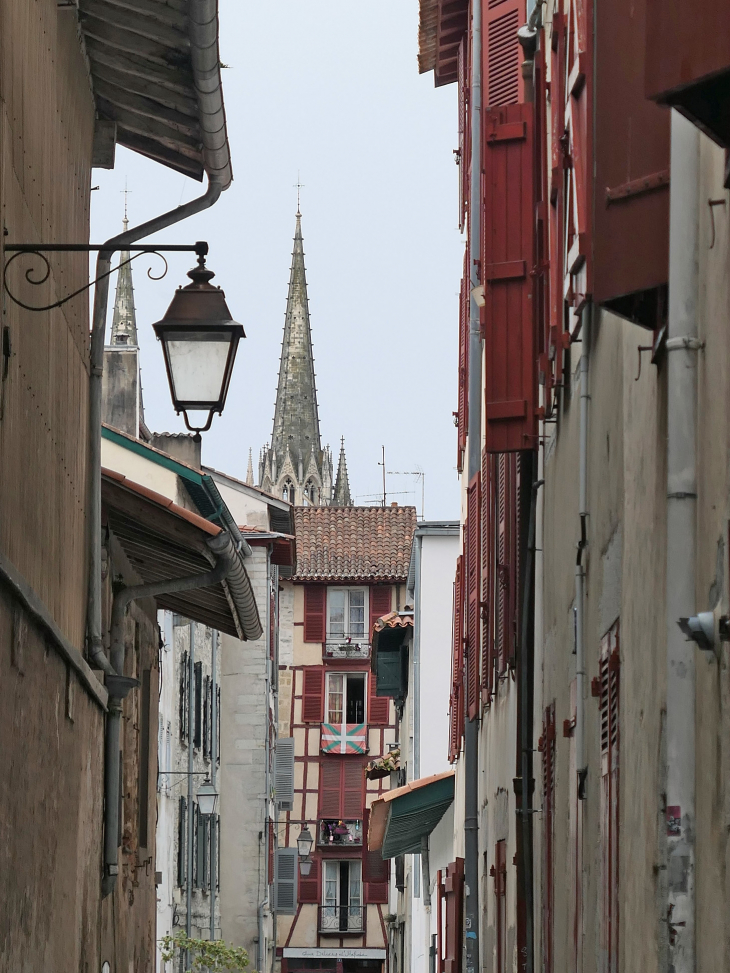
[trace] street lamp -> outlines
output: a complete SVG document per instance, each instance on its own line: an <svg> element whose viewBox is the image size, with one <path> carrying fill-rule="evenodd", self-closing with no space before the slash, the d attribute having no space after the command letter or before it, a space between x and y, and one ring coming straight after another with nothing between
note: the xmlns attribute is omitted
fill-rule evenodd
<svg viewBox="0 0 730 973"><path fill-rule="evenodd" d="M225 403L239 340L245 336L243 327L232 319L223 290L209 283L215 274L205 266L205 256L199 253L197 266L187 273L192 283L177 290L163 318L153 325L157 337L162 343L165 362L174 408L178 414L183 413L187 429L197 433L209 429L215 412L221 413ZM207 423L200 427L190 426L187 411L208 411Z"/></svg>
<svg viewBox="0 0 730 973"><path fill-rule="evenodd" d="M215 813L218 796L218 792L215 786L206 775L205 781L199 787L197 796L199 812L203 815L209 816Z"/></svg>
<svg viewBox="0 0 730 973"><path fill-rule="evenodd" d="M309 875L312 867L312 860L310 856L314 841L311 833L306 822L301 829L297 842L299 861L300 874L305 877Z"/></svg>

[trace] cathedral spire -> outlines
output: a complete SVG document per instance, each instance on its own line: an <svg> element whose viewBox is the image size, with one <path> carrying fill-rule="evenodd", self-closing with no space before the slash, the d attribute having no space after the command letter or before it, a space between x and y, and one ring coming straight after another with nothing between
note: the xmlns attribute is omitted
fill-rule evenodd
<svg viewBox="0 0 730 973"><path fill-rule="evenodd" d="M120 252L121 264L118 274L111 331L110 345L125 345L134 347L138 345L131 266L129 262L131 254L127 249ZM126 213L126 199L125 201L125 216L123 222L124 231L128 230L128 221Z"/></svg>
<svg viewBox="0 0 730 973"><path fill-rule="evenodd" d="M254 485L253 463L252 460L252 451L250 447L249 449L248 464L246 478L246 484L252 486Z"/></svg>
<svg viewBox="0 0 730 973"><path fill-rule="evenodd" d="M300 468L307 469L312 451L319 466L322 461L322 454L316 393L314 364L309 315L301 222L301 215L298 209L296 216L296 224L279 375L271 449L277 460L277 467L281 469L288 448L294 473L298 474Z"/></svg>
<svg viewBox="0 0 730 973"><path fill-rule="evenodd" d="M353 506L350 490L344 444L344 437L341 438L341 446L332 504L335 506Z"/></svg>

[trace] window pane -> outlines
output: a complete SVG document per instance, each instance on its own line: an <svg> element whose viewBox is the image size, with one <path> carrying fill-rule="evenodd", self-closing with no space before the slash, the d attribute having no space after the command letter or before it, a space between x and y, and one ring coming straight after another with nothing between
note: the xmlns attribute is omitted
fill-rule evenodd
<svg viewBox="0 0 730 973"><path fill-rule="evenodd" d="M336 906L337 902L337 890L339 866L339 862L325 861L324 878L324 902L325 906Z"/></svg>
<svg viewBox="0 0 730 973"><path fill-rule="evenodd" d="M361 863L358 861L351 861L349 864L349 907L356 908L361 905Z"/></svg>
<svg viewBox="0 0 730 973"><path fill-rule="evenodd" d="M365 718L365 675L361 673L357 674L352 674L347 677L346 723L350 724L359 724L364 722Z"/></svg>
<svg viewBox="0 0 730 973"><path fill-rule="evenodd" d="M328 676L328 691L327 722L337 724L344 723L343 716L344 675L340 674L330 673Z"/></svg>
<svg viewBox="0 0 730 973"><path fill-rule="evenodd" d="M365 634L365 608L364 606L365 594L364 590L353 590L349 592L349 632L350 636L363 638Z"/></svg>
<svg viewBox="0 0 730 973"><path fill-rule="evenodd" d="M329 592L329 634L336 636L343 636L345 633L345 592L341 590L334 590Z"/></svg>

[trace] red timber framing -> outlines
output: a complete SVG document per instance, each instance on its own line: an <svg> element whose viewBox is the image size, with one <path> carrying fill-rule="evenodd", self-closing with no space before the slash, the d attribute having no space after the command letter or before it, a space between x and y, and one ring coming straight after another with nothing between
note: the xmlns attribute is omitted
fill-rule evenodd
<svg viewBox="0 0 730 973"><path fill-rule="evenodd" d="M462 554L457 559L454 593L452 656L452 674L450 698L450 725L448 759L453 763L460 754L464 728L464 697L463 674L464 623L463 618L464 596L464 559Z"/></svg>
<svg viewBox="0 0 730 973"><path fill-rule="evenodd" d="M468 717L471 721L480 715L480 675L481 583L480 559L481 495L481 474L476 472L467 490L467 517L465 525L466 569L466 704Z"/></svg>
<svg viewBox="0 0 730 973"><path fill-rule="evenodd" d="M543 874L542 885L543 973L553 973L554 969L554 845L555 797L556 726L555 702L545 708L542 732L538 748L542 755L543 795L542 800L542 825L543 829L542 842Z"/></svg>
<svg viewBox="0 0 730 973"><path fill-rule="evenodd" d="M448 865L444 885L445 939L445 950L444 973L461 973L462 967L463 927L464 859L458 857L454 862Z"/></svg>
<svg viewBox="0 0 730 973"><path fill-rule="evenodd" d="M533 134L534 110L532 104L515 104L497 108L486 108L483 113L483 142L482 279L485 302L482 313L485 348L485 381L486 449L491 453L537 448L537 349L533 302L533 286L535 211Z"/></svg>
<svg viewBox="0 0 730 973"><path fill-rule="evenodd" d="M598 683L594 690L598 695L600 702L601 786L600 836L601 850L601 921L600 950L603 957L602 973L619 973L619 776L620 682L619 624L617 620L601 641Z"/></svg>

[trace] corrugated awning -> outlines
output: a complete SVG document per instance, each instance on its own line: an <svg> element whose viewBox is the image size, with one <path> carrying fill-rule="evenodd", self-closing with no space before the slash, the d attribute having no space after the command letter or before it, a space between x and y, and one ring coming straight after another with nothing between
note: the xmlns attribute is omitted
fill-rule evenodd
<svg viewBox="0 0 730 973"><path fill-rule="evenodd" d="M218 48L217 0L79 0L79 21L91 72L91 80L99 119L116 123L116 142L200 181L205 171L226 189L232 178L222 94Z"/></svg>
<svg viewBox="0 0 730 973"><path fill-rule="evenodd" d="M115 472L102 470L102 499L105 522L144 584L209 572L217 561L209 543L220 546L217 539L230 539L221 527ZM252 587L241 557L230 543L228 547L236 561L226 580L208 587L156 596L157 605L243 640L260 638L262 631Z"/></svg>
<svg viewBox="0 0 730 973"><path fill-rule="evenodd" d="M383 859L387 859L404 854L421 852L422 839L430 834L439 822L454 799L455 772L451 770L410 782L404 786L390 791L371 805L368 838L368 847L371 851L380 849Z"/></svg>

